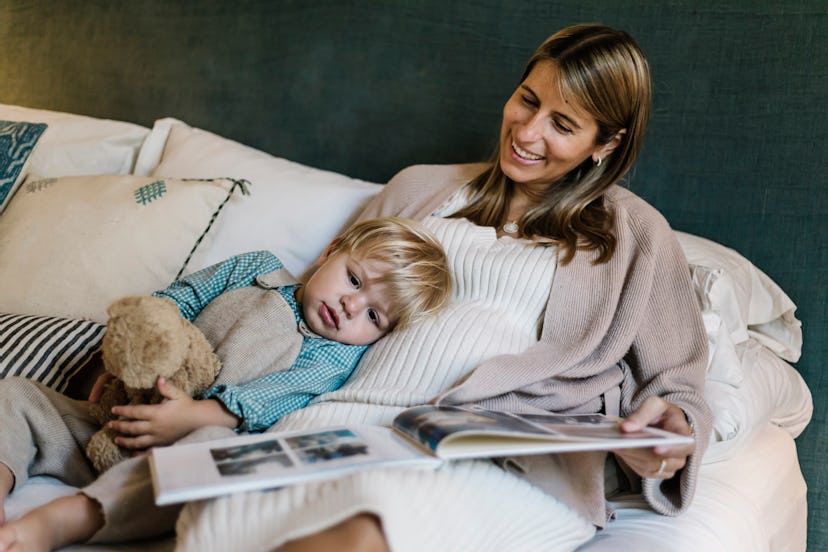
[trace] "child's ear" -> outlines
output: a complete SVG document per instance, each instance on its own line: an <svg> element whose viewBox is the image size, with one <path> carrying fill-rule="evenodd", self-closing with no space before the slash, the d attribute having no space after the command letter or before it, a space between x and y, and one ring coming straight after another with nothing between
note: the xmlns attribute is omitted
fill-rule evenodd
<svg viewBox="0 0 828 552"><path fill-rule="evenodd" d="M327 259L330 256L331 252L342 239L339 237L335 237L326 247L314 263L315 266L321 266Z"/></svg>
<svg viewBox="0 0 828 552"><path fill-rule="evenodd" d="M340 240L340 238L336 236L326 247L320 255L306 270L299 279L302 282L306 283L310 278L324 263L330 255L332 250Z"/></svg>

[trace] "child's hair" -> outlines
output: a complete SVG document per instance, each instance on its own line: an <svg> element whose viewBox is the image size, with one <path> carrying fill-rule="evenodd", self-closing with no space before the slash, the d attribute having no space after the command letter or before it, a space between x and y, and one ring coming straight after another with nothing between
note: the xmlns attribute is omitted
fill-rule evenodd
<svg viewBox="0 0 828 552"><path fill-rule="evenodd" d="M391 303L398 317L397 327L402 327L415 321L425 315L435 312L445 304L451 292L451 277L446 256L442 246L427 228L417 221L396 217L381 217L367 220L352 226L339 236L330 247L329 254L348 253L364 260L378 261L387 265L389 270L377 280L384 283L389 290Z"/></svg>

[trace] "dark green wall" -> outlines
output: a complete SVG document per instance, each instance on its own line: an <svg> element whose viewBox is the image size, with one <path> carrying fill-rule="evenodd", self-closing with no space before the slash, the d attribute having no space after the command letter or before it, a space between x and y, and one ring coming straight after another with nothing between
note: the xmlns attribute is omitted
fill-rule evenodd
<svg viewBox="0 0 828 552"><path fill-rule="evenodd" d="M813 421L797 443L809 489L811 550L828 550L828 495L826 408L828 341L826 278L828 269L828 191L825 180L828 137L828 4L825 0L731 1L656 0L636 2L568 0L554 2L477 0L277 1L0 1L0 101L128 120L150 126L154 119L170 115L285 158L375 181L384 181L402 167L416 163L447 163L484 159L490 151L501 108L532 49L553 30L574 22L599 21L631 31L650 57L655 83L654 114L643 156L631 179L631 187L660 208L676 228L709 237L739 250L783 286L797 304L804 325L805 349L798 367L814 393L816 409Z"/></svg>

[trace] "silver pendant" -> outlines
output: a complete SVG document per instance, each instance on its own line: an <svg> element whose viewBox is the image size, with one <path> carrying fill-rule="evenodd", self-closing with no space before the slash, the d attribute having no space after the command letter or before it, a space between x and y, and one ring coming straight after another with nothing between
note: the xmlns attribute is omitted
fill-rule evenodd
<svg viewBox="0 0 828 552"><path fill-rule="evenodd" d="M510 221L505 223L502 227L503 231L509 234L514 234L518 232L519 228L518 224L514 221Z"/></svg>

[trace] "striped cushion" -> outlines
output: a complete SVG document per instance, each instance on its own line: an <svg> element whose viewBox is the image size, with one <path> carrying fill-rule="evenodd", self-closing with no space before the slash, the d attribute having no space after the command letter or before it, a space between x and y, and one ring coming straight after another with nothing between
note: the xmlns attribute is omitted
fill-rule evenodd
<svg viewBox="0 0 828 552"><path fill-rule="evenodd" d="M102 324L86 320L41 316L10 314L0 314L0 378L11 376L21 376L38 381L58 391L64 391L69 381L100 347L105 328Z"/></svg>

